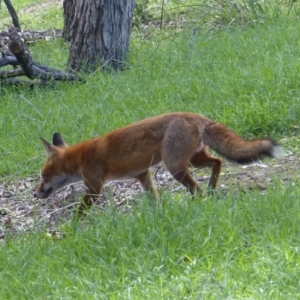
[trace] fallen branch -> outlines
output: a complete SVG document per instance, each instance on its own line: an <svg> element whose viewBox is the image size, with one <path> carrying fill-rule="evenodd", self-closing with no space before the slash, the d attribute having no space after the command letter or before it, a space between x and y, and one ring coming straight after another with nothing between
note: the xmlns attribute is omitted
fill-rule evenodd
<svg viewBox="0 0 300 300"><path fill-rule="evenodd" d="M60 81L79 81L82 79L77 75L73 74L48 67L39 63L35 62L32 58L28 49L25 40L24 35L13 27L8 29L7 36L3 35L4 37L2 44L5 49L7 44L8 49L1 51L2 55L0 59L0 67L11 65L15 69L8 71L4 71L0 72L0 77L1 83L8 83L12 86L14 81L18 86L22 81L18 80L12 81L14 80L7 81L8 78L20 76L26 76L32 80L37 79L41 80L43 85L47 85L47 82L51 80ZM28 84L31 86L35 83L32 81Z"/></svg>
<svg viewBox="0 0 300 300"><path fill-rule="evenodd" d="M25 75L24 71L21 69L13 69L11 70L5 71L1 71L0 74L0 78L9 78L18 76L22 76Z"/></svg>
<svg viewBox="0 0 300 300"><path fill-rule="evenodd" d="M11 53L7 51L3 52L1 52L2 56L0 60L0 68L3 67L7 65L11 65L15 67L20 64L18 62L18 61L15 56Z"/></svg>
<svg viewBox="0 0 300 300"><path fill-rule="evenodd" d="M32 89L34 89L34 86L37 84L33 81L29 80L25 80L14 78L6 78L8 79L1 80L1 84L5 84L7 86L16 87L26 87ZM38 85L43 85L40 83L38 83Z"/></svg>
<svg viewBox="0 0 300 300"><path fill-rule="evenodd" d="M17 28L21 29L19 22L19 20L16 12L10 0L4 0L4 4L5 3L10 14L13 22L13 25Z"/></svg>

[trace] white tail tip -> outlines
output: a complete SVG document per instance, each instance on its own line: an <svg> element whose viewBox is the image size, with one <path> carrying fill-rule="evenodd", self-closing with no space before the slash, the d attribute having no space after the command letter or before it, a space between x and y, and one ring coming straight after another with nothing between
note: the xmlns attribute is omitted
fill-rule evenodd
<svg viewBox="0 0 300 300"><path fill-rule="evenodd" d="M288 155L287 151L281 146L279 145L277 145L273 147L272 155L273 157L279 159L277 158L281 158L284 157Z"/></svg>

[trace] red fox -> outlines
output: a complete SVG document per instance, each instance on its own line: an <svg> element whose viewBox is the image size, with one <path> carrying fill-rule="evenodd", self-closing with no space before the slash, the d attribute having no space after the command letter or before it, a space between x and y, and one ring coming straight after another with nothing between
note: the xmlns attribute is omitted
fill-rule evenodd
<svg viewBox="0 0 300 300"><path fill-rule="evenodd" d="M135 178L140 182L145 190L151 192L155 198L159 199L149 168L163 161L166 167L173 177L187 188L191 194L202 193L201 189L189 172L189 165L197 168L210 167L212 171L208 186L212 189L216 187L222 164L221 159L210 156L208 150L208 146L229 160L242 164L246 164L266 157L277 157L281 147L274 140L267 138L248 140L243 139L223 125L198 114L185 112L174 112L160 115L145 119L113 131L102 136L95 138L70 146L66 144L59 133L53 133L53 144L41 138L47 153L47 158L41 173L41 181L33 195L37 198L46 198L62 187L71 183L83 180L86 187L86 193L79 208L79 213L85 208L90 207L99 196L105 182L118 179Z"/></svg>

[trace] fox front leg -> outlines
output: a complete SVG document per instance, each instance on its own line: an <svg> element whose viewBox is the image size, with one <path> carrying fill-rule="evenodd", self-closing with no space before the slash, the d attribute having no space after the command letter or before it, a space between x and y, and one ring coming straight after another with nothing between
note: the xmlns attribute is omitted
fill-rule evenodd
<svg viewBox="0 0 300 300"><path fill-rule="evenodd" d="M83 199L80 204L78 210L79 215L81 215L93 205L98 199L102 190L103 186L103 184L101 180L89 179L91 180L85 179L84 180L84 181L86 189L86 193L83 198Z"/></svg>

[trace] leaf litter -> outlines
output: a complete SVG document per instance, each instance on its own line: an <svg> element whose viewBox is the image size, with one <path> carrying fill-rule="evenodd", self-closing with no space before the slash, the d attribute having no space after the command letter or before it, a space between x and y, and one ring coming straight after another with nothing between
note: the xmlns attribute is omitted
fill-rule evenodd
<svg viewBox="0 0 300 300"><path fill-rule="evenodd" d="M32 195L40 179L30 177L20 180L16 180L9 183L0 184L0 241L4 241L8 235L14 235L24 232L28 232L35 228L45 231L54 236L59 230L59 225L71 219L79 203L84 190L83 183L72 184L54 194L47 199L35 199ZM263 192L273 186L274 180L279 180L283 186L300 178L300 157L294 153L277 160L269 160L263 163L256 163L245 166L239 166L235 164L224 161L222 170L217 187L217 192L225 193L231 187L241 190L245 190L257 189ZM143 189L137 181L132 180L130 181L116 181L108 183L105 187L94 207L103 210L107 207L110 200L120 210L126 212L130 212L132 204L139 199L139 195L143 194ZM170 193L187 193L186 189L174 179L165 168L162 166L153 168L152 172L155 177L158 190ZM207 185L210 175L210 170L207 168L199 170L192 170L192 175L204 190ZM213 201L213 197L209 200Z"/></svg>

